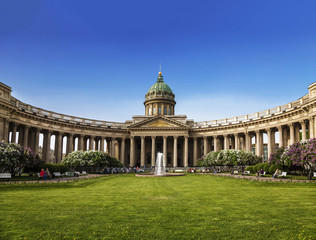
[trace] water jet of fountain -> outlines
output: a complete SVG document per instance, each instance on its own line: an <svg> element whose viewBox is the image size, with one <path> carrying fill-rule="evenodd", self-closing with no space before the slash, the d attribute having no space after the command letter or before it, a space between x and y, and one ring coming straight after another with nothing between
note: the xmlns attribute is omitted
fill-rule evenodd
<svg viewBox="0 0 316 240"><path fill-rule="evenodd" d="M155 171L155 175L164 175L166 172L165 167L163 163L164 162L163 159L163 153L159 152L157 154L156 160Z"/></svg>

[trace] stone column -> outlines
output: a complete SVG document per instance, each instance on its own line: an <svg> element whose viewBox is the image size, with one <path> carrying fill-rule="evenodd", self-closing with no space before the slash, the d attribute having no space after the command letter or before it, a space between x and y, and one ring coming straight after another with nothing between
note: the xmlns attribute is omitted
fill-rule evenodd
<svg viewBox="0 0 316 240"><path fill-rule="evenodd" d="M120 160L123 165L125 165L125 138L122 138L121 143L121 149ZM103 141L104 143L104 140Z"/></svg>
<svg viewBox="0 0 316 240"><path fill-rule="evenodd" d="M55 136L55 155L56 163L60 163L62 159L63 140L63 134L62 132L58 132Z"/></svg>
<svg viewBox="0 0 316 240"><path fill-rule="evenodd" d="M45 161L47 162L51 162L49 156L50 158L50 152L51 148L50 150L51 138L51 131L47 131L45 135L46 140L45 143L45 147L43 147L43 153L45 154L43 154L45 157Z"/></svg>
<svg viewBox="0 0 316 240"><path fill-rule="evenodd" d="M263 138L262 134L259 130L257 131L256 132L256 155L258 156L262 156L263 154Z"/></svg>
<svg viewBox="0 0 316 240"><path fill-rule="evenodd" d="M100 140L100 151L103 152L104 152L104 137L101 137Z"/></svg>
<svg viewBox="0 0 316 240"><path fill-rule="evenodd" d="M96 136L94 142L94 149L95 151L99 151L99 140Z"/></svg>
<svg viewBox="0 0 316 240"><path fill-rule="evenodd" d="M188 138L186 135L184 138L184 167L188 167Z"/></svg>
<svg viewBox="0 0 316 240"><path fill-rule="evenodd" d="M251 151L251 141L250 136L248 132L246 132L245 135L245 143L246 147L245 145L246 151L249 151L247 152Z"/></svg>
<svg viewBox="0 0 316 240"><path fill-rule="evenodd" d="M289 126L290 130L290 144L294 144L295 142L295 136L294 129L294 125L292 122Z"/></svg>
<svg viewBox="0 0 316 240"><path fill-rule="evenodd" d="M239 139L238 134L234 134L235 140L235 150L240 150L240 143Z"/></svg>
<svg viewBox="0 0 316 240"><path fill-rule="evenodd" d="M207 136L205 136L203 137L204 143L204 156L206 156L209 151L208 146L208 141Z"/></svg>
<svg viewBox="0 0 316 240"><path fill-rule="evenodd" d="M294 128L294 130L295 142L299 142L300 140L300 127L296 124Z"/></svg>
<svg viewBox="0 0 316 240"><path fill-rule="evenodd" d="M284 146L283 139L283 130L282 126L280 126L278 127L279 137L279 148L283 147Z"/></svg>
<svg viewBox="0 0 316 240"><path fill-rule="evenodd" d="M310 140L312 138L314 138L314 117L310 117L309 122L309 136Z"/></svg>
<svg viewBox="0 0 316 240"><path fill-rule="evenodd" d="M94 141L95 137L94 136L90 136L89 141L89 150L94 150Z"/></svg>
<svg viewBox="0 0 316 240"><path fill-rule="evenodd" d="M152 145L151 158L151 166L154 167L155 165L156 149L156 137L154 136L151 137L152 141Z"/></svg>
<svg viewBox="0 0 316 240"><path fill-rule="evenodd" d="M3 140L8 143L9 141L9 121L5 119L4 122L3 126L4 124L3 136Z"/></svg>
<svg viewBox="0 0 316 240"><path fill-rule="evenodd" d="M131 136L130 139L130 166L135 166L135 141L134 136Z"/></svg>
<svg viewBox="0 0 316 240"><path fill-rule="evenodd" d="M23 130L21 125L20 124L18 131L19 132L18 143L19 145L23 146L24 132L24 127Z"/></svg>
<svg viewBox="0 0 316 240"><path fill-rule="evenodd" d="M4 124L5 120L1 118L0 119L0 141L4 140Z"/></svg>
<svg viewBox="0 0 316 240"><path fill-rule="evenodd" d="M304 120L302 121L301 121L302 135L302 140L305 141L307 137L306 136L306 121Z"/></svg>
<svg viewBox="0 0 316 240"><path fill-rule="evenodd" d="M270 156L273 152L272 136L271 130L269 127L267 130L266 128L267 133L268 143L268 160Z"/></svg>
<svg viewBox="0 0 316 240"><path fill-rule="evenodd" d="M73 151L73 135L74 134L70 133L69 134L67 137L67 141L66 154L67 155Z"/></svg>
<svg viewBox="0 0 316 240"><path fill-rule="evenodd" d="M28 143L29 131L29 126L25 126L24 128L23 141L23 145L24 147L28 147Z"/></svg>
<svg viewBox="0 0 316 240"><path fill-rule="evenodd" d="M178 157L177 150L178 150L177 147L177 138L179 137L175 136L173 137L174 139L174 144L173 159L173 167L177 167L177 157L178 159L177 155Z"/></svg>
<svg viewBox="0 0 316 240"><path fill-rule="evenodd" d="M229 141L228 136L226 133L224 136L224 150L229 150Z"/></svg>
<svg viewBox="0 0 316 240"><path fill-rule="evenodd" d="M197 137L193 137L194 142L193 143L193 165L196 166L197 160Z"/></svg>
<svg viewBox="0 0 316 240"><path fill-rule="evenodd" d="M163 166L166 166L167 164L167 136L163 136Z"/></svg>
<svg viewBox="0 0 316 240"><path fill-rule="evenodd" d="M218 150L218 141L217 136L213 136L214 142L214 152L217 152Z"/></svg>
<svg viewBox="0 0 316 240"><path fill-rule="evenodd" d="M141 136L141 165L140 163L141 167L145 166L145 136Z"/></svg>
<svg viewBox="0 0 316 240"><path fill-rule="evenodd" d="M114 156L116 155L115 148L115 140L117 139L113 138L112 137L111 144L111 151L110 151L113 157Z"/></svg>
<svg viewBox="0 0 316 240"><path fill-rule="evenodd" d="M119 155L120 153L118 141L118 139L115 139L114 143L114 147L115 155L114 156L118 159L120 159Z"/></svg>
<svg viewBox="0 0 316 240"><path fill-rule="evenodd" d="M39 153L39 140L40 130L42 129L36 128L35 130L35 134L34 149L34 153L37 154Z"/></svg>
<svg viewBox="0 0 316 240"><path fill-rule="evenodd" d="M84 136L83 135L79 135L78 140L78 150L84 150Z"/></svg>
<svg viewBox="0 0 316 240"><path fill-rule="evenodd" d="M12 130L11 143L16 143L16 136L17 128L17 124L13 122L12 125Z"/></svg>

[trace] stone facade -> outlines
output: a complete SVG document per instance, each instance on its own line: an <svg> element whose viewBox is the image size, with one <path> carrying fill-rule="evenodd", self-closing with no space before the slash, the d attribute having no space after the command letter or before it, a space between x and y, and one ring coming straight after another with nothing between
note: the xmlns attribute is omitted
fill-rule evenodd
<svg viewBox="0 0 316 240"><path fill-rule="evenodd" d="M35 153L39 152L40 133L43 137L43 143L42 156L45 161L61 162L63 154L63 146L66 142L66 155L75 150L97 150L104 151L117 158L126 166L154 166L157 152L163 152L165 166L174 167L182 167L195 166L199 158L211 151L216 151L226 149L242 149L250 152L254 146L256 155L262 156L264 149L263 135L266 134L268 155L276 151L276 146L287 146L297 141L316 137L316 82L308 86L309 93L297 100L265 111L227 119L198 122L191 121L184 115L174 115L175 108L174 94L167 89L168 95L159 95L155 96L146 94L145 109L145 116L134 116L132 120L128 120L124 123L101 121L65 115L38 108L22 102L12 96L10 87L0 82L0 140L15 142L32 149ZM165 107L168 103L171 110L163 111L158 114L153 114L153 108L154 104ZM51 144L54 139L54 158L51 157ZM274 140L277 132L279 136L278 143Z"/></svg>

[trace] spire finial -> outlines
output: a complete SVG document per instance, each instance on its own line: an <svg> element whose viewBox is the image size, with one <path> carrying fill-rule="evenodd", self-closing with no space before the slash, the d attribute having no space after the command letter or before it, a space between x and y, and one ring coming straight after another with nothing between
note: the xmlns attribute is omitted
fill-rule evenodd
<svg viewBox="0 0 316 240"><path fill-rule="evenodd" d="M160 67L159 76L163 75L162 74L161 69L161 64L160 62Z"/></svg>

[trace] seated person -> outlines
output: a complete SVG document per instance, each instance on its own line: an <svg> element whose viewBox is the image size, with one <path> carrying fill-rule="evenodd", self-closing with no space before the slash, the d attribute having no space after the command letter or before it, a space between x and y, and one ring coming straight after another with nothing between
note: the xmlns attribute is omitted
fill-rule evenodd
<svg viewBox="0 0 316 240"><path fill-rule="evenodd" d="M273 175L272 177L274 178L277 177L281 175L281 172L278 168Z"/></svg>

